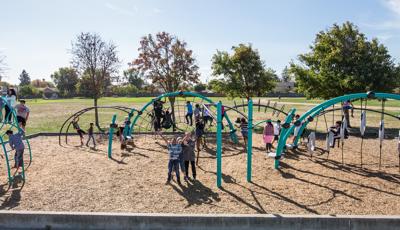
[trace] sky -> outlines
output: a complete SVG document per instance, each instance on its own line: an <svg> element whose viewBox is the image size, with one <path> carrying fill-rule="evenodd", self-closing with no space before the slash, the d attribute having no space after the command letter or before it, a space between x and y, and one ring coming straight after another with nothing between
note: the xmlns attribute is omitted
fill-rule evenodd
<svg viewBox="0 0 400 230"><path fill-rule="evenodd" d="M291 61L296 61L299 54L308 52L316 34L320 31L329 29L334 23L353 22L369 39L376 38L388 48L396 63L400 62L400 0L337 0L333 1L317 0L191 0L62 0L20 0L16 1L0 0L0 54L4 56L7 67L5 80L12 83L18 83L18 77L24 68L33 79L50 79L51 74L61 67L70 66L71 56L70 50L72 42L80 32L97 32L104 40L114 42L118 47L118 54L121 60L121 71L128 68L127 64L137 57L140 38L150 33L154 34L161 31L166 31L187 42L189 48L193 50L201 75L201 80L205 82L211 79L211 57L218 50L231 52L231 47L240 43L251 43L259 52L266 65L280 74L283 68Z"/></svg>

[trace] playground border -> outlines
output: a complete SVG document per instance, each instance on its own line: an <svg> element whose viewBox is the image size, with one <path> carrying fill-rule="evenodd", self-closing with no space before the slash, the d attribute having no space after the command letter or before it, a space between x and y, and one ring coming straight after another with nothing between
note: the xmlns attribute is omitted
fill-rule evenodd
<svg viewBox="0 0 400 230"><path fill-rule="evenodd" d="M400 224L400 216L349 216L339 215L335 216L331 215L292 215L270 214L256 214L252 215L238 214L172 214L150 213L113 213L69 212L28 211L0 211L0 228L3 229L138 229L142 230L153 229L187 229L191 230L204 229L216 229L223 230L250 229L254 230L263 229L276 229L280 230L293 229L308 229L312 230L316 229L339 230L360 230L383 229L388 230L397 229Z"/></svg>

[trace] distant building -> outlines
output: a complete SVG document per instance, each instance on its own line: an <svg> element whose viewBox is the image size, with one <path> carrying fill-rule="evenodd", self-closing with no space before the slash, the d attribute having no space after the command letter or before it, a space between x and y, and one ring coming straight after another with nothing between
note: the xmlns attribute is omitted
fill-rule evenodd
<svg viewBox="0 0 400 230"><path fill-rule="evenodd" d="M295 86L295 82L291 81L287 82L281 81L279 81L276 85L273 91L275 93L287 93L294 92Z"/></svg>
<svg viewBox="0 0 400 230"><path fill-rule="evenodd" d="M47 87L43 89L43 97L46 99L57 99L59 97L59 93L58 89L54 88L51 88Z"/></svg>

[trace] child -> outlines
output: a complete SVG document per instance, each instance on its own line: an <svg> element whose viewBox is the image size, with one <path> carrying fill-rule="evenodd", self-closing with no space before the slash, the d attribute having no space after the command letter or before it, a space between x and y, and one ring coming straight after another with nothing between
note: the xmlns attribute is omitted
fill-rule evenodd
<svg viewBox="0 0 400 230"><path fill-rule="evenodd" d="M202 120L201 119L197 119L199 120L196 120L196 126L195 131L196 143L197 151L200 152L200 148L201 144L204 144L202 140L202 138L204 134L204 130L205 126Z"/></svg>
<svg viewBox="0 0 400 230"><path fill-rule="evenodd" d="M166 110L165 113L164 117L161 123L162 128L166 129L170 129L173 124L172 118L172 114L168 111L170 110Z"/></svg>
<svg viewBox="0 0 400 230"><path fill-rule="evenodd" d="M347 126L348 128L352 128L350 124L350 115L349 110L351 110L351 117L354 117L354 106L350 100L348 100L344 102L342 106L343 111L344 115L344 119L345 118L347 122Z"/></svg>
<svg viewBox="0 0 400 230"><path fill-rule="evenodd" d="M96 145L94 135L94 124L92 123L90 123L90 126L88 130L88 139L86 145L88 148L89 146L89 141L92 139L94 147L95 149L96 147Z"/></svg>
<svg viewBox="0 0 400 230"><path fill-rule="evenodd" d="M191 103L189 102L191 101L187 101L186 105L187 111L185 118L186 119L186 123L189 124L189 118L190 120L190 126L194 125L193 124L193 119L192 121L193 117L192 119L193 115L193 107Z"/></svg>
<svg viewBox="0 0 400 230"><path fill-rule="evenodd" d="M197 104L196 103L194 113L195 121L199 120L201 116L201 113L200 106L201 105Z"/></svg>
<svg viewBox="0 0 400 230"><path fill-rule="evenodd" d="M268 119L264 128L263 135L264 142L266 145L266 150L268 153L272 151L272 143L274 136L274 127L271 120L269 119Z"/></svg>
<svg viewBox="0 0 400 230"><path fill-rule="evenodd" d="M278 119L274 126L274 141L273 139L272 144L274 144L274 142L279 140L279 138L281 127L281 121L279 120Z"/></svg>
<svg viewBox="0 0 400 230"><path fill-rule="evenodd" d="M25 100L20 100L20 104L16 105L15 108L17 115L17 120L21 127L21 128L25 130L26 123L28 120L30 111L28 107L25 104Z"/></svg>
<svg viewBox="0 0 400 230"><path fill-rule="evenodd" d="M191 138L191 132L190 134L189 132L185 134L185 142L183 142L183 156L185 168L185 181L189 178L188 174L189 168L189 163L191 164L193 179L196 180L196 176L195 159L195 143Z"/></svg>
<svg viewBox="0 0 400 230"><path fill-rule="evenodd" d="M248 135L248 123L244 117L242 117L240 121L240 125L241 133L243 137L245 146L244 148L247 149Z"/></svg>
<svg viewBox="0 0 400 230"><path fill-rule="evenodd" d="M158 99L153 102L154 118L154 127L155 131L157 131L161 130L161 120L163 117L164 116L163 111L163 103L162 101Z"/></svg>
<svg viewBox="0 0 400 230"><path fill-rule="evenodd" d="M6 133L8 135L9 139L9 144L13 151L15 148L15 155L14 159L15 163L13 168L16 168L14 175L17 174L19 168L23 166L23 155L25 147L24 143L23 142L24 131L22 129L19 133L15 134L14 135L12 130L7 130Z"/></svg>
<svg viewBox="0 0 400 230"><path fill-rule="evenodd" d="M78 123L79 121L79 117L75 117L71 123L72 123L73 127L79 135L80 136L81 146L83 146L83 135L86 134L80 127Z"/></svg>
<svg viewBox="0 0 400 230"><path fill-rule="evenodd" d="M205 105L203 112L204 125L205 124L206 126L209 120L210 122L210 126L212 126L213 119L210 113L209 109L209 105Z"/></svg>
<svg viewBox="0 0 400 230"><path fill-rule="evenodd" d="M293 134L293 136L292 143L293 141L293 144L296 139L299 131L301 127L301 124L299 120L300 119L300 115L298 114L295 115L295 121L294 119L293 123L295 126Z"/></svg>
<svg viewBox="0 0 400 230"><path fill-rule="evenodd" d="M169 184L172 178L172 172L174 169L177 179L178 186L179 185L181 185L180 178L180 174L179 169L181 160L182 148L182 140L178 140L177 136L171 139L172 140L167 140L160 132L160 133L159 133L163 140L166 142L169 154L168 171L168 175L166 184Z"/></svg>

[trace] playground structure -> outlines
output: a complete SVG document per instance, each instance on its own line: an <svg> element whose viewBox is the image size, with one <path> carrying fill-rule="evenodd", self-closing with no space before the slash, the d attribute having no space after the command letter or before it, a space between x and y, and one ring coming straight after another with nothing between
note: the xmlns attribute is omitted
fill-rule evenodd
<svg viewBox="0 0 400 230"><path fill-rule="evenodd" d="M275 169L279 168L279 164L283 151L292 148L297 148L300 138L305 131L308 124L316 120L314 132L310 130L309 143L312 147L312 153L315 147L315 134L319 117L324 117L327 133L329 129L326 116L329 112L333 114L332 123L335 121L335 110L343 117L343 110L341 106L335 108L335 104L347 101L361 100L361 107L352 109L361 111L365 120L366 112L381 113L380 147L379 166L381 166L382 144L384 137L384 115L398 119L395 115L384 111L384 102L388 99L400 99L399 95L372 92L347 95L329 100L305 112L297 121L293 122L296 112L296 108L285 111L285 104L281 105L275 102L262 103L259 98L256 103L251 99L240 104L233 100L233 105L225 105L220 101L216 102L200 94L192 92L173 92L163 94L149 101L139 110L120 106L106 107L97 107L104 109L116 109L127 114L122 130L119 130L121 147L131 143L134 148L133 140L139 136L146 136L155 135L154 124L154 102L162 102L164 111L171 111L173 119L173 124L170 128L162 130L165 135L180 135L194 130L194 126L189 124L189 120L185 120L186 109L185 104L189 102L193 105L199 105L204 114L205 110L212 118L216 125L212 126L212 122L207 127L207 136L215 145L216 166L217 186L221 188L222 176L223 136L228 136L232 143L239 144L239 139L235 125L231 117L244 117L248 122L248 140L246 148L247 156L247 174L246 178L248 182L252 181L253 132L265 123L267 119L276 118L272 121L281 120L282 126L276 152L267 155L275 158ZM103 133L108 136L108 157L112 159L112 147L114 139L115 129L119 127L116 123L118 115L114 114L107 130ZM59 141L61 145L61 132L68 132L72 120L95 108L91 107L77 112L69 117L61 127ZM367 108L367 100L377 99L382 101L382 111ZM288 138L295 132L296 126L298 130L293 142L286 145ZM343 133L341 133L342 153L343 162ZM347 129L344 120L342 130ZM224 129L223 121L229 129ZM68 135L65 135L65 144L67 141ZM361 167L362 165L362 149L361 151ZM255 112L261 113L254 117ZM361 138L364 138L364 133L361 133ZM326 150L329 155L329 145Z"/></svg>
<svg viewBox="0 0 400 230"><path fill-rule="evenodd" d="M361 100L361 107L358 109L361 110L361 119L360 134L362 139L360 149L361 147L360 156L360 164L362 168L363 162L362 151L366 125L366 111L381 113L379 131L378 138L379 136L379 169L381 169L382 149L383 141L385 137L384 126L384 119L385 115L398 119L399 117L385 112L385 102L389 99L400 100L400 95L396 94L368 92L364 93L351 94L342 96L328 100L312 108L300 116L300 118L296 121L286 130L281 133L276 152L274 168L278 169L281 156L285 149L290 148L297 148L300 138L308 124L320 116L324 116L327 130L328 128L325 115L329 112L333 113L337 110L341 110L341 118L342 124L340 128L341 131L340 136L340 140L342 148L342 164L344 163L343 156L343 149L345 136L344 133L347 128L347 123L342 106L335 109L334 105L338 103L342 104L346 101L352 101ZM381 111L373 110L367 108L367 104L368 100L377 100L381 101ZM297 132L291 143L287 144L287 139L294 133L292 132ZM326 151L329 153L330 144L328 143L330 138L327 134L327 144ZM400 169L400 153L399 155L399 171ZM332 106L332 109L327 109ZM332 120L334 123L334 118Z"/></svg>
<svg viewBox="0 0 400 230"><path fill-rule="evenodd" d="M9 105L4 97L0 97L0 141L5 161L7 172L7 176L9 185L11 185L15 180L17 176L20 176L24 182L26 178L26 170L30 165L32 161L32 156L30 144L28 139L24 138L23 143L24 141L25 148L24 155L24 159L22 163L22 174L18 175L13 175L11 171L11 166L14 162L14 156L12 155L14 151L8 145L8 137L6 134L6 130L11 130L15 133L19 133L24 132L19 125L17 119L17 115L15 109ZM28 156L29 162L26 166L25 160ZM10 112L6 114L2 114L6 109Z"/></svg>

